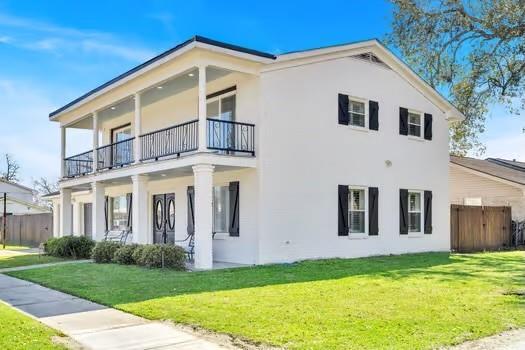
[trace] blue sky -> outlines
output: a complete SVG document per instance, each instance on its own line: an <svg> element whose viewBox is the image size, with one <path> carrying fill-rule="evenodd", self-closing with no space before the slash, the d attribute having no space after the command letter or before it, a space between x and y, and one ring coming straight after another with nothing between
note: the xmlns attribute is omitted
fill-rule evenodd
<svg viewBox="0 0 525 350"><path fill-rule="evenodd" d="M264 51L276 53L372 38L383 38L390 29L391 5L383 0L355 1L322 1L321 5L302 1L227 2L209 1L77 1L0 1L0 124L2 132L0 139L0 153L9 152L17 158L22 168L22 181L27 184L39 176L58 177L59 134L57 125L46 120L48 113L120 73L196 34ZM491 112L486 134L483 138L487 145L487 155L525 159L525 135L520 132L525 123L523 117L509 117L503 109L495 107ZM86 135L68 134L68 154L77 153L89 148L89 139Z"/></svg>

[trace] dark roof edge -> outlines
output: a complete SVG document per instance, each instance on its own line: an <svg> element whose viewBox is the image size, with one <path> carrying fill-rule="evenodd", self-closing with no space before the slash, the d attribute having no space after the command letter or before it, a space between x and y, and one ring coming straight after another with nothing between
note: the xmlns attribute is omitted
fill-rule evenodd
<svg viewBox="0 0 525 350"><path fill-rule="evenodd" d="M493 163L518 171L523 172L525 171L524 168L518 165L514 165L508 162L513 162L509 160L507 161L496 158L487 158L486 160Z"/></svg>
<svg viewBox="0 0 525 350"><path fill-rule="evenodd" d="M492 174L488 172L477 169L458 162L454 161L452 159L449 161L456 165L461 166L468 169L487 175L504 180L510 182L520 185L525 185L525 183L522 183L517 181L511 180L507 178L500 176Z"/></svg>
<svg viewBox="0 0 525 350"><path fill-rule="evenodd" d="M49 119L79 102L113 84L138 71L173 53L194 42L198 42L218 47L252 55L270 59L276 59L276 56L272 54L243 47L218 41L197 35L168 50L131 69L104 83L54 111L49 114Z"/></svg>

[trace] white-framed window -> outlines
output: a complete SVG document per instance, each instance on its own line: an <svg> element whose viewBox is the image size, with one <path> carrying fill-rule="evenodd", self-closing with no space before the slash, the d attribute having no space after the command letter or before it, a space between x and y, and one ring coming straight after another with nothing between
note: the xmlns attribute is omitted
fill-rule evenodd
<svg viewBox="0 0 525 350"><path fill-rule="evenodd" d="M218 186L213 186L213 233L229 233L230 203L230 198L229 185L222 185Z"/></svg>
<svg viewBox="0 0 525 350"><path fill-rule="evenodd" d="M213 97L207 99L207 118L217 119L227 121L235 121L236 117L235 115L236 109L236 91L231 91L226 93Z"/></svg>
<svg viewBox="0 0 525 350"><path fill-rule="evenodd" d="M423 212L422 208L423 198L422 191L408 190L408 233L422 233L423 231L422 226L423 228Z"/></svg>
<svg viewBox="0 0 525 350"><path fill-rule="evenodd" d="M366 110L366 101L350 97L349 100L349 125L365 128L367 123L366 118L367 111Z"/></svg>
<svg viewBox="0 0 525 350"><path fill-rule="evenodd" d="M418 137L422 137L422 114L418 112L413 111L409 111L408 114L408 135Z"/></svg>
<svg viewBox="0 0 525 350"><path fill-rule="evenodd" d="M127 228L128 224L128 212L127 195L120 195L122 196L110 197L109 203L110 207L111 217L110 228L114 230L122 230Z"/></svg>
<svg viewBox="0 0 525 350"><path fill-rule="evenodd" d="M350 235L354 235L365 234L368 232L368 197L367 193L368 191L366 187L353 186L349 186L349 207L348 205L349 213L348 222Z"/></svg>

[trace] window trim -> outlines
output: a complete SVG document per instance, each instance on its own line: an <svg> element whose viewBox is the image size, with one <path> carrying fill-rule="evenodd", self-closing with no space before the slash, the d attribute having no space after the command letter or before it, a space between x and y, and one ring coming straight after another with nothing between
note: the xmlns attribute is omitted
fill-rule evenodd
<svg viewBox="0 0 525 350"><path fill-rule="evenodd" d="M369 99L354 96L347 94L349 102L348 105L349 109L348 111L349 121L348 126L352 129L358 130L361 131L368 131L369 129ZM352 122L352 118L351 114L353 113L350 108L352 102L356 102L363 103L364 105L364 126L354 125L350 122Z"/></svg>
<svg viewBox="0 0 525 350"><path fill-rule="evenodd" d="M348 187L349 191L348 196L349 194L348 201L348 238L369 238L369 203L368 186L349 185ZM364 190L364 208L365 218L364 216L365 224L365 228L364 232L351 232L351 227L350 229L351 222L350 218L352 193L353 190Z"/></svg>
<svg viewBox="0 0 525 350"><path fill-rule="evenodd" d="M127 123L113 128L111 128L110 133L110 144L112 144L116 142L114 138L115 134L120 131L129 128L130 130L130 134L131 134L130 138L133 138L133 129L131 123Z"/></svg>
<svg viewBox="0 0 525 350"><path fill-rule="evenodd" d="M221 94L215 95L206 99L206 104L212 103L218 101L219 107L218 105L219 111L219 116L222 112L222 99L232 96L235 96L235 109L233 115L233 120L231 121L236 121L237 117L236 118L237 110L237 91L236 89L229 91L225 91L223 94L221 91L217 92Z"/></svg>
<svg viewBox="0 0 525 350"><path fill-rule="evenodd" d="M116 194L118 195L108 196L109 200L108 201L108 229L114 231L121 230L123 229L119 227L115 227L113 224L115 219L114 214L115 206L114 208L114 203L115 199L122 197L124 198L125 202L126 212L126 216L129 216L128 209L128 205L127 201L128 199L126 194Z"/></svg>
<svg viewBox="0 0 525 350"><path fill-rule="evenodd" d="M406 109L408 110L407 119L407 136L412 139L419 140L424 140L424 113L420 111L412 109ZM415 114L419 115L419 119L420 123L419 122L420 131L419 136L410 134L410 125L418 125L416 124L410 123L410 114Z"/></svg>
<svg viewBox="0 0 525 350"><path fill-rule="evenodd" d="M409 197L407 201L407 219L410 221L410 213L418 213L415 211L410 211L410 194L413 193L418 193L420 196L420 207L419 211L420 215L420 231L410 231L410 222L409 222L408 223L408 236L411 237L423 237L424 235L424 191L422 190L408 189L408 197Z"/></svg>

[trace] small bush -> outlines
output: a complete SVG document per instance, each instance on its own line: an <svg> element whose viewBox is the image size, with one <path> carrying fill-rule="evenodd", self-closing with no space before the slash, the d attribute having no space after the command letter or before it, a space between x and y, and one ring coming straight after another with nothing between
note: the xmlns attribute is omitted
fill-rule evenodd
<svg viewBox="0 0 525 350"><path fill-rule="evenodd" d="M183 248L175 245L157 244L152 245L145 245L135 250L133 256L138 265L148 267L162 267L171 268L179 270L185 270L185 252Z"/></svg>
<svg viewBox="0 0 525 350"><path fill-rule="evenodd" d="M112 262L115 252L121 247L120 243L108 241L97 242L92 252L91 258L97 263L108 263Z"/></svg>
<svg viewBox="0 0 525 350"><path fill-rule="evenodd" d="M94 241L86 237L82 236L65 236L60 238L51 238L47 240L44 244L44 251L49 255L57 257L81 259L85 259L90 258L92 250L95 245Z"/></svg>
<svg viewBox="0 0 525 350"><path fill-rule="evenodd" d="M124 245L118 248L115 252L113 258L113 262L120 264L127 265L135 264L134 253L140 245L136 244L132 244L130 245Z"/></svg>
<svg viewBox="0 0 525 350"><path fill-rule="evenodd" d="M141 259L142 253L143 250L146 245L140 245L140 244L136 246L132 254L132 259L134 263L138 265L139 260Z"/></svg>

